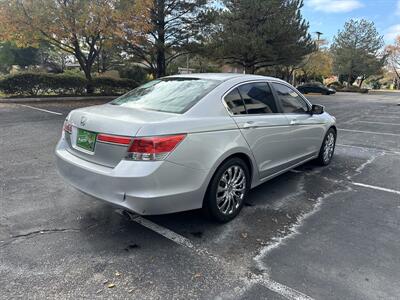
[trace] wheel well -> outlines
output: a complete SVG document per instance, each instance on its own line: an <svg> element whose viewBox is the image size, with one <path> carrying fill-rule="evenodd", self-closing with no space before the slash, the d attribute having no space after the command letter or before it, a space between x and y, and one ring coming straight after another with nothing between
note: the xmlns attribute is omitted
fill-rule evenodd
<svg viewBox="0 0 400 300"><path fill-rule="evenodd" d="M252 181L253 165L250 158L244 153L235 153L226 158L219 164L209 182L208 185L206 193L207 194L214 176L215 176L216 170L225 162L229 159L235 157L239 158L244 161L247 166L249 170L250 178L250 184ZM204 201L205 197L203 200L203 204L204 206Z"/></svg>
<svg viewBox="0 0 400 300"><path fill-rule="evenodd" d="M252 182L253 168L253 166L250 158L244 153L235 153L226 158L220 165L221 165L226 161L231 158L236 157L242 159L246 164L249 170L250 178L250 182Z"/></svg>
<svg viewBox="0 0 400 300"><path fill-rule="evenodd" d="M330 128L334 129L334 130L337 135L337 129L335 125L331 126Z"/></svg>

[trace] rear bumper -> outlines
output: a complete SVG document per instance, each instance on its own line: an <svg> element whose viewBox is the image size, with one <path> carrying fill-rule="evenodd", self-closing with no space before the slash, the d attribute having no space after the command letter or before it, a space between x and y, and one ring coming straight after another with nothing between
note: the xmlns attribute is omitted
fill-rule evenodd
<svg viewBox="0 0 400 300"><path fill-rule="evenodd" d="M166 161L147 162L131 161L122 160L116 167L111 168L92 163L78 157L68 152L66 142L62 138L56 147L56 163L60 175L78 190L122 208L144 215L163 214L200 208L202 204L204 195L208 184L208 171L190 168Z"/></svg>

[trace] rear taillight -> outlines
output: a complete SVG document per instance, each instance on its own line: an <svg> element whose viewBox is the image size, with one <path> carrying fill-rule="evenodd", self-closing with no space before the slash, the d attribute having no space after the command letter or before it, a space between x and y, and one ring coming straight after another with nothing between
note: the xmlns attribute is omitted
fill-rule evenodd
<svg viewBox="0 0 400 300"><path fill-rule="evenodd" d="M131 143L132 139L133 138L128 137L111 135L105 134L98 134L97 136L97 140L102 142L115 144L122 145L128 145Z"/></svg>
<svg viewBox="0 0 400 300"><path fill-rule="evenodd" d="M174 150L177 146L186 136L184 133L179 135L162 136L148 137L134 138L131 145L128 150L127 159L136 160L146 161L163 160L168 154Z"/></svg>
<svg viewBox="0 0 400 300"><path fill-rule="evenodd" d="M63 130L66 132L70 134L72 133L72 124L68 122L70 121L66 120L64 121Z"/></svg>

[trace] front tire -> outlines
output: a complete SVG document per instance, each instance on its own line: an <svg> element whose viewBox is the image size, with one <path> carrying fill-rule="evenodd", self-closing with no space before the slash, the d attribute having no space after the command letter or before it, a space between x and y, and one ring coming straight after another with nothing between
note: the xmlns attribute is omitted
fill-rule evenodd
<svg viewBox="0 0 400 300"><path fill-rule="evenodd" d="M249 192L250 182L250 176L249 169L245 162L242 159L234 157L227 160L219 167L212 178L204 200L203 209L213 220L223 223L228 222L235 218L241 210Z"/></svg>
<svg viewBox="0 0 400 300"><path fill-rule="evenodd" d="M320 149L319 155L317 159L316 158L317 163L323 166L325 166L329 165L332 159L334 152L336 143L336 139L337 135L335 130L331 127L326 134L324 138L324 140Z"/></svg>

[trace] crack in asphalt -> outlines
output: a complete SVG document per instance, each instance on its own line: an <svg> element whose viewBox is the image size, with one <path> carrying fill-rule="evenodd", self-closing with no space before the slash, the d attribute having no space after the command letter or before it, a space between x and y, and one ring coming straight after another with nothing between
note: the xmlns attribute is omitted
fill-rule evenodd
<svg viewBox="0 0 400 300"><path fill-rule="evenodd" d="M6 246L11 244L17 240L23 238L29 238L38 235L55 233L66 232L76 232L80 231L79 229L71 228L56 228L52 229L42 229L33 231L23 234L13 235L8 239L4 241L0 241L0 248L2 248Z"/></svg>
<svg viewBox="0 0 400 300"><path fill-rule="evenodd" d="M6 246L11 244L16 241L20 239L24 239L34 237L39 235L57 233L62 233L79 232L83 230L87 230L97 226L97 224L93 224L91 225L86 227L82 229L76 228L62 228L42 229L36 230L29 232L21 234L16 235L12 235L6 240L1 240L0 243L0 248L4 248Z"/></svg>

